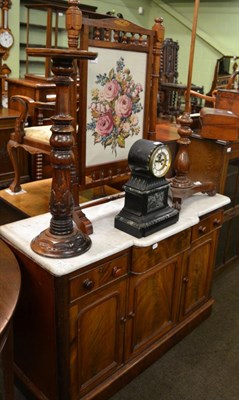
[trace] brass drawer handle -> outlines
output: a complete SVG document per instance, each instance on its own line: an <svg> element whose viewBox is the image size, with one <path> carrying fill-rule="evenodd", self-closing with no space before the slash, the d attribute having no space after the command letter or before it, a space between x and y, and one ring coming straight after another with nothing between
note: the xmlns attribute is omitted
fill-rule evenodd
<svg viewBox="0 0 239 400"><path fill-rule="evenodd" d="M113 277L119 277L122 273L122 268L120 268L116 266L112 269L112 273Z"/></svg>
<svg viewBox="0 0 239 400"><path fill-rule="evenodd" d="M88 290L92 290L95 284L94 281L91 280L87 278L83 283L83 285L84 289Z"/></svg>

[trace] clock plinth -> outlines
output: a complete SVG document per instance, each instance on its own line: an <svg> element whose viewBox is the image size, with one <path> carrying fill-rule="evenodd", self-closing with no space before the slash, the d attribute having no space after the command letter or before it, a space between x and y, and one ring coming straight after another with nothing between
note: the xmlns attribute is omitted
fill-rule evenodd
<svg viewBox="0 0 239 400"><path fill-rule="evenodd" d="M131 179L124 185L125 193L125 206L115 218L115 227L118 229L138 238L145 237L152 234L177 222L179 215L178 210L169 206L168 203L168 197L169 183L163 178L158 178L150 177L144 174L133 173Z"/></svg>

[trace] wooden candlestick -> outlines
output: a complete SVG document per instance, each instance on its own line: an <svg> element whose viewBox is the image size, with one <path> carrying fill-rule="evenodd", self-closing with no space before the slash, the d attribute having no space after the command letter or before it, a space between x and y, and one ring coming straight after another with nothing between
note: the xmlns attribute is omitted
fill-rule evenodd
<svg viewBox="0 0 239 400"><path fill-rule="evenodd" d="M190 166L190 162L188 154L188 147L190 144L190 137L192 133L191 127L192 121L190 117L191 106L190 95L192 76L193 64L195 45L198 11L200 0L195 0L193 23L192 30L189 63L187 88L185 96L185 110L182 116L181 116L176 120L179 124L178 133L180 137L177 142L179 146L178 152L174 162L175 176L171 181L170 189L172 201L175 208L180 209L182 200L189 197L198 192L206 193L211 196L216 194L216 185L212 182L201 182L193 183L188 176Z"/></svg>
<svg viewBox="0 0 239 400"><path fill-rule="evenodd" d="M75 109L76 107L76 99L72 98L72 78L74 71L74 62L80 59L95 59L98 53L78 50L78 40L82 22L82 16L78 6L79 0L68 0L68 8L66 12L66 27L68 38L68 49L47 48L43 49L37 48L27 49L27 55L32 56L50 58L52 63L53 81L56 86L56 101L55 114L51 119L53 123L52 129L52 134L50 139L51 151L50 155L53 171L51 192L49 209L52 215L49 228L40 233L37 237L32 240L31 245L32 249L38 254L55 258L76 256L83 253L89 249L91 245L91 241L87 234L73 224L74 199L72 193L72 175L71 171L73 164L73 135L74 131L72 109L70 109L75 99ZM81 217L85 218L82 212Z"/></svg>
<svg viewBox="0 0 239 400"><path fill-rule="evenodd" d="M154 60L152 66L152 88L150 102L150 107L152 111L151 113L151 117L149 121L149 132L148 139L152 140L156 140L156 136L157 114L157 97L159 84L160 74L160 60L164 38L165 29L163 25L163 18L156 18L152 29L155 33L154 40L153 52L153 56Z"/></svg>
<svg viewBox="0 0 239 400"><path fill-rule="evenodd" d="M72 215L73 213L73 197L71 191L71 166L73 162L72 144L73 146L72 134L74 131L72 124L72 118L69 112L69 99L70 85L72 81L73 63L74 59L95 59L96 53L84 51L67 49L37 49L27 49L28 54L32 56L38 56L51 57L52 61L52 71L54 75L53 80L56 85L56 102L55 115L51 118L53 123L52 129L52 135L50 140L51 150L51 161L53 169L52 183L50 201L50 211L52 216L49 228L42 232L32 241L31 246L36 253L46 256L55 258L76 256L88 250L91 245L91 241L89 237L73 225Z"/></svg>

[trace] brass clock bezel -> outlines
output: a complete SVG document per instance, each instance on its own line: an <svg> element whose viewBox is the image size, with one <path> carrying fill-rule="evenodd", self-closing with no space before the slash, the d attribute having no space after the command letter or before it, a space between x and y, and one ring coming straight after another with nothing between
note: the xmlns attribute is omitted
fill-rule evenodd
<svg viewBox="0 0 239 400"><path fill-rule="evenodd" d="M149 169L152 175L157 178L160 178L165 176L169 170L172 162L172 155L168 145L164 144L158 144L154 149L150 155L149 160ZM162 167L157 174L154 171L154 166L157 158L159 154L165 153L166 152L168 157L163 160L163 162L164 162Z"/></svg>

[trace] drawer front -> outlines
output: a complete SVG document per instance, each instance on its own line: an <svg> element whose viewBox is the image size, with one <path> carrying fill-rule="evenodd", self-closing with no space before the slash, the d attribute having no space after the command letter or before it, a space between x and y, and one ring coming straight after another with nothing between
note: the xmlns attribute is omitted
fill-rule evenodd
<svg viewBox="0 0 239 400"><path fill-rule="evenodd" d="M206 217L201 219L199 223L192 228L192 241L194 241L204 236L214 230L220 227L221 227L223 220L223 212L224 211L220 210Z"/></svg>
<svg viewBox="0 0 239 400"><path fill-rule="evenodd" d="M175 255L180 253L190 247L191 233L191 227L177 234L162 241L146 247L133 247L132 254L132 263L131 270L136 273L141 273L149 269Z"/></svg>
<svg viewBox="0 0 239 400"><path fill-rule="evenodd" d="M129 260L128 253L105 263L103 263L96 267L71 279L70 280L70 300L72 301L97 289L106 284L116 280L120 278L128 273L128 258Z"/></svg>

